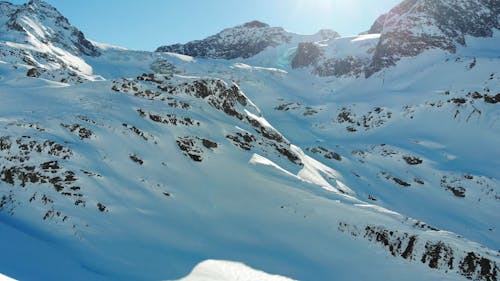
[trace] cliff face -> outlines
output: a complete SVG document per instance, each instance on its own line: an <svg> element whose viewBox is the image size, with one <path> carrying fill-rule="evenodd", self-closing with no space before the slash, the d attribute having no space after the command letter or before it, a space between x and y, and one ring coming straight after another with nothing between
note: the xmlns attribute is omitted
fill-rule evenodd
<svg viewBox="0 0 500 281"><path fill-rule="evenodd" d="M381 37L366 75L369 76L385 67L392 66L403 57L413 57L429 49L438 48L451 52L455 52L458 45L465 45L465 36L482 37L491 37L494 30L500 28L498 17L500 10L500 0L478 0L474 1L466 0L451 1L431 0L406 0L377 19L368 33L381 33Z"/></svg>

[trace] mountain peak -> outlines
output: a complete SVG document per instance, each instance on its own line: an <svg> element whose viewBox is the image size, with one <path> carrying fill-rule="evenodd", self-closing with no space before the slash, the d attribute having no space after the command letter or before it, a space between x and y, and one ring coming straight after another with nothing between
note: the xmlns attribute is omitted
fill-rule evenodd
<svg viewBox="0 0 500 281"><path fill-rule="evenodd" d="M43 0L30 0L26 5L32 6L36 6L40 7L54 9L55 11L55 8L51 5Z"/></svg>
<svg viewBox="0 0 500 281"><path fill-rule="evenodd" d="M255 20L241 25L226 29L216 34L201 40L192 41L185 44L178 44L167 46L161 46L155 51L160 52L172 52L197 57L202 57L220 59L225 59L248 58L258 54L266 48L276 46L287 42L291 39L291 35L282 28L278 27L272 27L260 21Z"/></svg>
<svg viewBox="0 0 500 281"><path fill-rule="evenodd" d="M438 48L454 53L458 45L466 45L465 36L482 37L492 37L494 29L500 29L499 17L500 11L499 0L406 0L378 18L372 26L369 33L381 33L381 38L374 57L374 61L368 76L387 66L391 66L402 57L415 56L428 49Z"/></svg>
<svg viewBox="0 0 500 281"><path fill-rule="evenodd" d="M37 41L42 44L50 43L76 55L82 55L95 56L99 55L99 51L91 42L87 40L82 32L70 24L68 20L53 6L42 0L32 0L22 5L12 5L5 6L6 11L3 16L7 16L6 22L6 26L0 26L0 32L4 29L10 40L22 43L26 41L33 42Z"/></svg>
<svg viewBox="0 0 500 281"><path fill-rule="evenodd" d="M264 28L269 27L271 26L267 24L257 20L255 20L246 23L242 25L242 27L249 28Z"/></svg>

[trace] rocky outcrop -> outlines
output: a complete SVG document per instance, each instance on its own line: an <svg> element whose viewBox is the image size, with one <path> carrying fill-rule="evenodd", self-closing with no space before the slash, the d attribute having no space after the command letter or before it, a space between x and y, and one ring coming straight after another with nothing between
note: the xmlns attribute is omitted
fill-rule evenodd
<svg viewBox="0 0 500 281"><path fill-rule="evenodd" d="M420 262L432 269L446 272L451 271L463 276L470 280L481 281L496 281L498 273L498 266L494 258L490 258L487 253L481 253L476 249L464 249L450 242L440 241L435 241L421 235L413 233L390 229L382 226L371 225L367 225L363 227L344 222L340 222L338 226L338 231L349 234L354 237L360 237L380 246L393 256L402 258L411 262Z"/></svg>
<svg viewBox="0 0 500 281"><path fill-rule="evenodd" d="M236 84L229 85L225 81L218 79L185 79L162 74L144 74L134 79L122 79L113 81L112 90L129 94L147 99L163 101L171 107L178 108L179 98L187 98L194 103L201 99L210 107L232 118L240 123L240 127L245 127L254 132L246 131L232 132L224 136L237 147L247 151L254 149L261 151L265 154L272 152L277 156L299 166L303 165L300 157L292 150L290 142L278 131L267 123L260 113L259 109L250 101ZM212 149L216 147L213 142L196 137L183 137L177 139L177 145L181 151L195 161L199 162L203 160L204 148ZM187 116L180 117L173 113L158 113L137 109L139 115L156 123L173 126L199 127L201 123ZM124 126L147 141L149 138L138 128L125 124ZM191 107L187 104L183 109L188 109Z"/></svg>
<svg viewBox="0 0 500 281"><path fill-rule="evenodd" d="M319 46L312 42L306 42L302 43L299 43L296 53L291 62L291 65L293 69L299 68L313 66L317 64L319 59L323 56L323 54Z"/></svg>
<svg viewBox="0 0 500 281"><path fill-rule="evenodd" d="M353 76L358 77L364 70L367 64L367 61L357 57L351 56L343 58L334 58L328 59L323 62L314 69L313 72L315 74L322 77L334 76L338 77L349 76Z"/></svg>

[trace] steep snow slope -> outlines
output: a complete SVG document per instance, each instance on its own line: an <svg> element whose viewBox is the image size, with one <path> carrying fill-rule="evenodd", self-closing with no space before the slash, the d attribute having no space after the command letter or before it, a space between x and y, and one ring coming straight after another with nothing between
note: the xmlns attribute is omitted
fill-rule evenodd
<svg viewBox="0 0 500 281"><path fill-rule="evenodd" d="M15 5L2 1L0 3L0 55L3 61L12 64L12 68L22 68L30 77L40 77L67 83L76 83L85 80L94 80L98 78L92 75L92 69L81 56L95 57L100 54L98 50L90 41L86 39L81 31L71 25L65 17L58 12L55 8L40 0L33 0L23 5Z"/></svg>
<svg viewBox="0 0 500 281"><path fill-rule="evenodd" d="M499 78L495 67L499 62L495 52L486 46L498 46L497 39L468 39L468 44L487 47L482 51L460 48L454 56L442 51L429 52L411 60L403 61L395 68L367 80L361 80L349 78L329 79L304 78L303 73L290 72L279 76L252 72L259 78L244 78L239 82L248 95L256 101L279 130L287 132L290 139L313 154L322 162L340 171L348 185L360 195L386 207L425 221L436 227L451 230L498 249L498 202L499 196L498 151L498 118ZM425 210L419 207L428 204ZM429 204L433 201L442 203Z"/></svg>
<svg viewBox="0 0 500 281"><path fill-rule="evenodd" d="M247 165L254 153L259 153L292 173L299 173L304 168L278 153L287 144L265 137L273 132L237 117L247 111L233 107L219 107L215 97L227 88L191 91L190 78L155 76L128 81L98 82L88 85L55 88L45 83L22 90L23 81L17 81L16 92L3 88L2 93L6 101L3 105L2 172L3 189L2 210L3 223L47 242L34 242L33 249L56 260L64 253L72 252L63 272L58 264L23 263L24 257L16 254L16 249L7 248L2 270L22 280L55 276L71 276L73 280L99 279L108 280L147 280L182 276L202 258L211 257L242 261L263 270L305 280L314 280L334 275L347 279L377 274L377 270L385 265L389 271L379 272L379 278L388 275L398 279L402 270L420 278L423 273L429 280L441 278L444 271L426 271L421 263L402 264L398 259L380 259L388 254L379 247L367 247L368 241L353 239L342 231L352 228L362 231L370 225L367 240L388 228L403 242L413 234L419 239L406 252L418 258L426 254L425 245L439 243L451 248L457 270L469 251L489 260L495 259L491 252L449 234L415 228L413 220L379 209L355 199L308 184L296 177L269 166ZM164 80L161 86L169 89L148 96L145 87ZM315 171L318 164L298 153L298 158L309 171ZM361 262L366 269L362 272L353 272L346 264ZM12 241L31 241L23 236L11 236ZM22 263L22 271L6 265ZM227 136L246 135L237 142ZM245 143L252 147L251 151L244 150ZM399 264L390 271L388 264ZM21 112L16 104L23 104ZM41 247L48 242L48 250ZM304 240L310 234L314 239Z"/></svg>
<svg viewBox="0 0 500 281"><path fill-rule="evenodd" d="M406 58L367 79L351 74L328 77L310 75L315 68L293 69L293 61L300 40L264 49L253 57L228 60L195 58L180 54L137 52L92 42L100 56L76 55L106 81L91 81L75 85L59 82L60 78L40 79L27 77L19 62L0 56L0 223L1 243L0 272L21 280L172 280L184 277L193 269L195 278L219 267L220 263L199 263L208 259L233 260L267 272L299 280L497 280L499 259L498 220L499 211L498 130L500 79L497 72L499 35L496 30L490 38L465 37L467 47L458 47L454 54L441 50L426 51L414 58ZM368 57L379 42L378 35L362 35L313 43L326 55L317 62L328 61L329 57ZM235 274L255 274L239 265Z"/></svg>
<svg viewBox="0 0 500 281"><path fill-rule="evenodd" d="M286 139L273 129L282 127L271 121L272 127L258 115L266 110L256 108L238 89L220 81L186 77L189 72L183 75L144 75L137 78L64 87L30 78L16 79L3 84L2 154L4 195L2 203L3 222L30 235L50 241L54 248L43 250L41 241L32 247L54 258L65 252L73 252L64 272L57 264L24 263L21 271L5 265L3 272L24 280L52 276L53 272L76 279L116 279L140 280L182 277L202 258L218 258L241 261L254 267L300 280L315 280L331 276L345 279L374 277L398 280L404 275L407 279L452 280L468 274L479 280L496 273L497 254L453 234L428 228L426 224L330 190L350 193L335 171L314 161L288 142L293 139L304 141L308 138L295 138L290 126ZM13 248L2 265L22 263ZM196 69L203 69L203 63L181 61ZM363 271L353 271L349 265L363 263ZM489 271L479 265L482 257L488 263ZM228 74L235 70L227 66ZM427 266L438 270L426 270Z"/></svg>

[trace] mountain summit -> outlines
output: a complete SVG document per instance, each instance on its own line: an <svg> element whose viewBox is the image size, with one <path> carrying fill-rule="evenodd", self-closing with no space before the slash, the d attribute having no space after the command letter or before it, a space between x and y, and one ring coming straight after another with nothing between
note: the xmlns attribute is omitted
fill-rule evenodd
<svg viewBox="0 0 500 281"><path fill-rule="evenodd" d="M76 55L99 56L99 51L90 41L86 39L82 32L70 24L67 18L62 15L54 7L42 0L32 0L29 2L20 6L13 5L7 2L0 2L0 8L2 11L2 22L6 22L6 25L0 26L0 38L5 39L15 39L12 41L20 41L21 38L33 44L52 44ZM15 37L20 36L20 38Z"/></svg>
<svg viewBox="0 0 500 281"><path fill-rule="evenodd" d="M242 58L244 59L252 57L258 54L268 47L274 47L288 43L297 35L290 33L279 27L272 27L265 23L255 20L235 27L226 29L214 35L202 40L198 40L186 43L159 47L155 52L172 52L197 57L201 57L219 59L231 59ZM322 40L338 37L338 33L330 30L321 30L318 34Z"/></svg>
<svg viewBox="0 0 500 281"><path fill-rule="evenodd" d="M67 82L74 82L92 79L92 69L82 58L83 56L96 57L100 55L98 48L84 36L82 32L70 24L67 18L62 15L52 6L41 0L33 0L25 4L15 5L4 1L0 2L0 52L2 60L17 64L23 64L29 67L30 76L40 77Z"/></svg>

